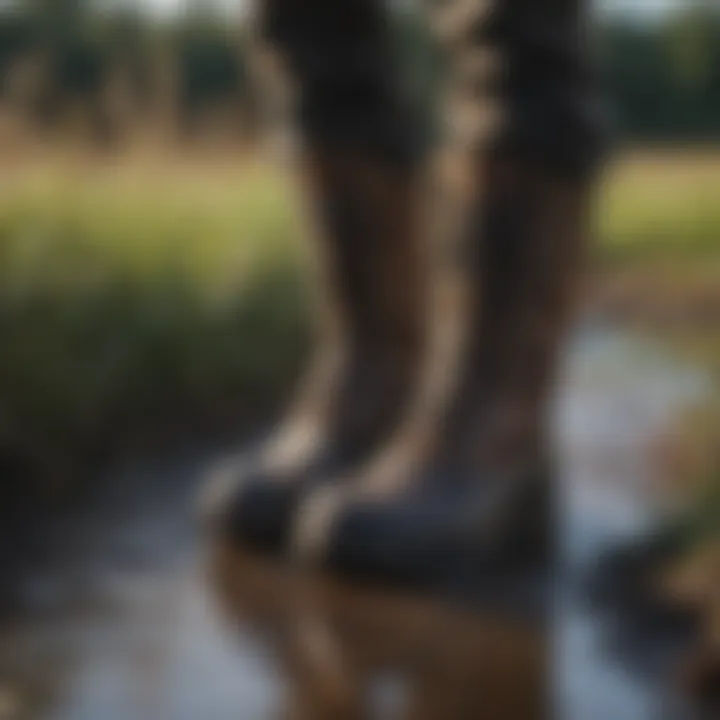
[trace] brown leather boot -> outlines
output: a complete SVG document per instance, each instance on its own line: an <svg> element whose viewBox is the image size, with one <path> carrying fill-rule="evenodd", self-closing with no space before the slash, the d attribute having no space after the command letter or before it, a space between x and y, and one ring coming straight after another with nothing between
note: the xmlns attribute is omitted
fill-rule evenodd
<svg viewBox="0 0 720 720"><path fill-rule="evenodd" d="M210 500L223 525L251 545L272 550L282 546L290 515L302 493L321 478L347 473L358 467L390 436L405 413L417 381L425 343L426 257L418 226L418 183L413 173L359 157L342 157L317 151L308 163L307 174L319 208L324 232L325 278L329 292L322 306L328 313L318 354L286 425L254 456L233 460L221 468L209 491L218 494Z"/></svg>
<svg viewBox="0 0 720 720"><path fill-rule="evenodd" d="M229 461L214 481L210 492L221 493L211 501L226 525L251 544L272 549L282 546L289 515L302 492L322 477L348 472L367 459L395 429L415 388L424 350L425 329L426 257L418 226L418 182L414 173L357 157L339 157L318 152L309 164L307 175L317 198L326 240L324 269L329 293L322 305L328 313L319 352L286 425L255 457Z"/></svg>
<svg viewBox="0 0 720 720"><path fill-rule="evenodd" d="M327 476L342 476L358 468L389 437L404 414L416 383L425 343L427 258L419 230L422 139L417 136L393 49L392 36L383 0L264 0L261 5L263 34L274 45L296 83L296 122L306 147L306 177L320 221L328 293L323 306L331 315L318 358L284 429L254 456L228 462L212 483L210 504L223 529L254 547L272 550L282 547L294 509L305 490Z"/></svg>
<svg viewBox="0 0 720 720"><path fill-rule="evenodd" d="M303 503L294 528L299 555L325 562L331 569L354 576L415 584L479 582L519 567L544 573L550 556L551 466L547 441L548 413L562 342L571 315L589 223L588 214L597 148L595 122L583 114L590 85L581 67L583 60L578 0L496 0L493 12L466 13L457 33L456 64L482 73L483 64L472 62L479 38L490 38L504 49L504 71L499 81L505 121L488 145L472 144L466 150L472 202L464 237L467 254L463 264L470 282L465 344L458 358L457 381L442 415L402 433L383 461L370 464L351 485L318 489ZM480 141L482 112L469 113L471 142ZM469 106L480 103L476 90L487 79L480 76L470 83Z"/></svg>
<svg viewBox="0 0 720 720"><path fill-rule="evenodd" d="M478 255L469 265L476 284L466 330L469 335L460 359L457 383L439 426L406 443L393 463L374 464L351 483L317 490L303 503L295 530L300 552L324 559L335 571L396 582L418 583L469 582L466 572L477 573L482 566L496 574L527 566L539 571L550 555L552 461L548 440L549 408L562 344L571 314L588 221L589 185L556 178L541 167L508 158L484 160L485 198Z"/></svg>

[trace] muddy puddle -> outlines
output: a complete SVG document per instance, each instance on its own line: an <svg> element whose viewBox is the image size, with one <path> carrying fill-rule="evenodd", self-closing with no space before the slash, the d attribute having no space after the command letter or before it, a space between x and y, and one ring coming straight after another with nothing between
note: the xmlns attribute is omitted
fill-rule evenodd
<svg viewBox="0 0 720 720"><path fill-rule="evenodd" d="M318 579L300 578L249 558L220 556L202 543L191 509L200 471L214 459L215 453L191 453L154 464L129 462L68 518L50 524L37 540L23 542L23 565L5 588L0 630L0 720L260 720L277 717L316 718L389 717L420 718L533 718L544 703L547 682L555 688L553 717L571 720L652 720L689 717L660 671L644 672L607 649L608 624L565 583L558 589L552 631L514 619L482 615L468 608L354 590ZM580 333L568 363L567 382L557 409L563 464L563 567L573 571L587 565L601 549L655 522L660 510L651 500L653 481L660 469L652 451L656 440L691 406L704 401L711 389L705 374L639 339L597 328Z"/></svg>

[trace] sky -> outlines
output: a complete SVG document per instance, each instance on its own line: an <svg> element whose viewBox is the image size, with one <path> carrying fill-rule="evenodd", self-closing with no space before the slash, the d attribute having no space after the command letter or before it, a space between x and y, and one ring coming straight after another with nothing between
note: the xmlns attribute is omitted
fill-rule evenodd
<svg viewBox="0 0 720 720"><path fill-rule="evenodd" d="M669 10L678 8L685 4L685 0L595 0L596 4L602 9L649 18L661 16ZM715 0L708 0L709 3Z"/></svg>
<svg viewBox="0 0 720 720"><path fill-rule="evenodd" d="M147 6L156 11L163 14L174 13L180 10L189 4L187 0L135 0L135 3L141 6ZM203 0L203 5L214 5L222 8L233 9L248 5L247 0Z"/></svg>
<svg viewBox="0 0 720 720"><path fill-rule="evenodd" d="M594 0L601 9L650 18L660 16L668 10L682 5L685 0ZM160 13L176 12L187 4L187 0L135 0L143 5L145 5ZM214 3L231 9L247 4L247 0L212 0ZM712 3L715 0L707 0Z"/></svg>
<svg viewBox="0 0 720 720"><path fill-rule="evenodd" d="M688 0L591 0L600 10L608 12L618 12L641 19L650 20L660 18L669 10L683 6ZM204 5L212 5L229 10L240 10L254 2L259 2L263 0L96 0L110 4L126 3L143 7L161 15L174 14L180 11L190 3L200 3ZM4 5L9 6L18 0L0 0L0 10ZM719 0L700 0L714 5Z"/></svg>

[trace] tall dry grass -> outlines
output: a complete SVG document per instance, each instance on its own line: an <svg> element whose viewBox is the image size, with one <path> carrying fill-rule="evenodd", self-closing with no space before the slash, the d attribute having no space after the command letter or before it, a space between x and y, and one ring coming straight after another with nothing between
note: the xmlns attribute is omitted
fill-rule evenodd
<svg viewBox="0 0 720 720"><path fill-rule="evenodd" d="M6 166L0 173L0 441L3 451L41 476L89 457L99 448L121 444L128 435L149 434L189 419L200 424L251 415L282 397L299 364L308 335L309 298L303 239L305 225L293 183L275 168L251 160L239 161L232 156L183 157L142 154L100 159L56 152ZM611 279L638 268L653 268L686 290L701 273L711 278L720 264L720 152L639 155L626 158L609 170L600 198L598 265ZM649 285L657 296L657 275Z"/></svg>

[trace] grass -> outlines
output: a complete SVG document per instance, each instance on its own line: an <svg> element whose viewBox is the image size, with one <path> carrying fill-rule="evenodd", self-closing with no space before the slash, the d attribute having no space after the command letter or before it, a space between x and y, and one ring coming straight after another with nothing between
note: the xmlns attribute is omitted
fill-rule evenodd
<svg viewBox="0 0 720 720"><path fill-rule="evenodd" d="M600 196L598 208L600 243L598 250L599 262L612 269L641 264L655 268L671 266L682 275L700 265L712 264L717 269L720 258L720 205L716 191L720 184L720 151L709 149L690 152L670 152L629 155L622 158L608 169Z"/></svg>
<svg viewBox="0 0 720 720"><path fill-rule="evenodd" d="M308 291L304 266L303 223L293 185L267 166L214 159L155 162L137 157L111 164L47 159L6 169L0 179L0 447L40 477L74 471L77 460L125 442L128 437L152 433L186 422L221 424L267 407L281 397L296 369L308 336ZM599 266L612 275L634 268L664 268L675 280L720 267L720 204L715 196L720 183L720 155L638 156L626 159L610 171L600 200Z"/></svg>
<svg viewBox="0 0 720 720"><path fill-rule="evenodd" d="M229 172L179 164L173 167L36 167L9 184L0 206L0 437L7 454L38 475L76 472L74 461L141 435L165 430L181 421L201 423L252 414L277 398L295 371L307 334L307 294L304 279L298 217L292 192L276 175L258 167Z"/></svg>

